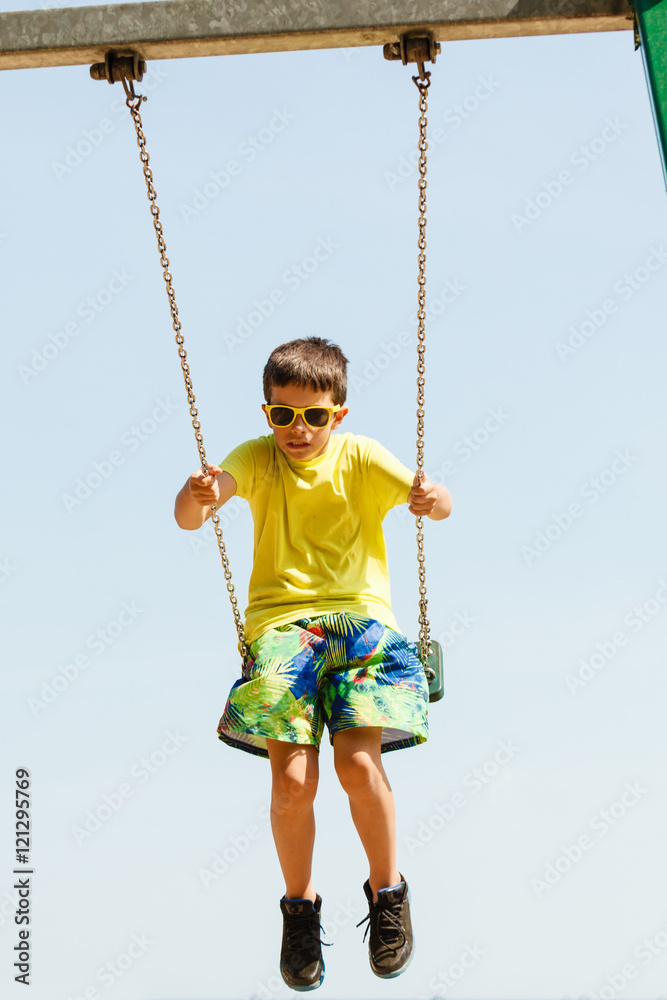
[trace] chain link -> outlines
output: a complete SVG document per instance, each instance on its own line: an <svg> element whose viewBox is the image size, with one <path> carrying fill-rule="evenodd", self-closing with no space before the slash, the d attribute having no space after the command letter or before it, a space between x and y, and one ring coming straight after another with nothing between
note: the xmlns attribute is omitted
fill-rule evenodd
<svg viewBox="0 0 667 1000"><path fill-rule="evenodd" d="M145 97L134 94L134 90L126 88L127 97L126 102L134 122L143 170L157 241L175 337L181 364L190 413L202 470L205 475L209 474L201 427L198 416L182 330L182 326L178 314L163 232L149 160L139 107ZM242 661L246 662L247 648L243 624L241 619L219 519L215 506L212 506L212 520L217 540L236 628Z"/></svg>
<svg viewBox="0 0 667 1000"><path fill-rule="evenodd" d="M427 123L427 94L430 83L430 72L425 72L425 80L413 77L419 92L419 137L418 148L420 153L418 185L419 189L418 282L418 307L417 420L417 468L420 483L424 476L425 361L425 313L426 217ZM431 654L430 628L427 613L427 596L423 528L423 518L419 515L416 519L418 558L420 646L427 677L435 672L428 666L427 659Z"/></svg>

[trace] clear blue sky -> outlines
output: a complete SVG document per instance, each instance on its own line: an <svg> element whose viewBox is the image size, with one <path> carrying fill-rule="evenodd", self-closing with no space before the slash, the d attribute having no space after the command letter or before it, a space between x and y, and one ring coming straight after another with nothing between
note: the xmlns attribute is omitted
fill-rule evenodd
<svg viewBox="0 0 667 1000"><path fill-rule="evenodd" d="M667 201L641 59L628 32L443 44L429 98L427 470L447 484L455 505L448 521L426 524L429 607L433 633L446 647L446 698L431 708L428 744L384 757L397 802L400 869L411 883L417 952L409 972L387 983L373 977L362 942L366 862L324 744L314 879L323 898L327 972L321 998L664 998L667 965L665 728L667 601L665 505ZM173 498L198 463L133 130L118 87L92 81L81 67L1 74L2 187L4 532L0 549L3 620L2 725L5 768L0 895L3 996L23 996L11 980L13 820L9 801L14 768L31 769L34 801L33 1000L103 997L112 1000L226 1000L288 996L278 973L282 882L267 819L269 763L219 744L215 729L239 666L223 575L211 536L182 532L173 521ZM264 433L260 371L271 348L288 339L317 333L340 343L350 359L349 430L379 439L407 464L414 465L417 176L409 161L417 140L417 95L408 70L370 49L164 61L151 66L142 111L208 457L217 462L240 441ZM416 634L417 581L413 519L398 510L386 520L394 610L405 632ZM248 509L236 500L223 521L241 608L245 606L253 534Z"/></svg>

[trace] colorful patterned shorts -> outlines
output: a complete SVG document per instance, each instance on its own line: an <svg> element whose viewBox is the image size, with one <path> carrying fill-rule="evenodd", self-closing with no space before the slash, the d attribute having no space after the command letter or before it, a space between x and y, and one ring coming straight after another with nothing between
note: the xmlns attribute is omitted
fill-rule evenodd
<svg viewBox="0 0 667 1000"><path fill-rule="evenodd" d="M249 645L250 658L244 665L241 678L234 683L217 730L220 740L250 753L268 758L266 737L293 743L319 746L326 722L331 745L336 732L357 727L382 727L381 753L424 743L428 736L428 683L415 646L400 633L377 621L347 613L318 616L270 629Z"/></svg>

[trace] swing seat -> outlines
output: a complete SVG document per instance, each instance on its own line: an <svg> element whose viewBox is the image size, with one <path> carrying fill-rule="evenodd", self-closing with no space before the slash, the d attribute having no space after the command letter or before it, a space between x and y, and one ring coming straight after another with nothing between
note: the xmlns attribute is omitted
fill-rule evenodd
<svg viewBox="0 0 667 1000"><path fill-rule="evenodd" d="M438 642L431 640L431 654L427 659L425 664L421 644L418 642L419 657L424 667L428 682L429 692L429 702L434 702L443 698L444 694L444 680L442 647Z"/></svg>

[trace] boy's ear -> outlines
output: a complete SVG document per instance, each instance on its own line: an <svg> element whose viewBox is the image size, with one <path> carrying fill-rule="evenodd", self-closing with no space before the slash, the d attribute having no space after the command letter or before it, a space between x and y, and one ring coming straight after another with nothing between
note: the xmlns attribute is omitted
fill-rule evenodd
<svg viewBox="0 0 667 1000"><path fill-rule="evenodd" d="M349 407L344 407L337 411L334 415L334 419L333 426L335 427L339 426L343 419L349 411Z"/></svg>

